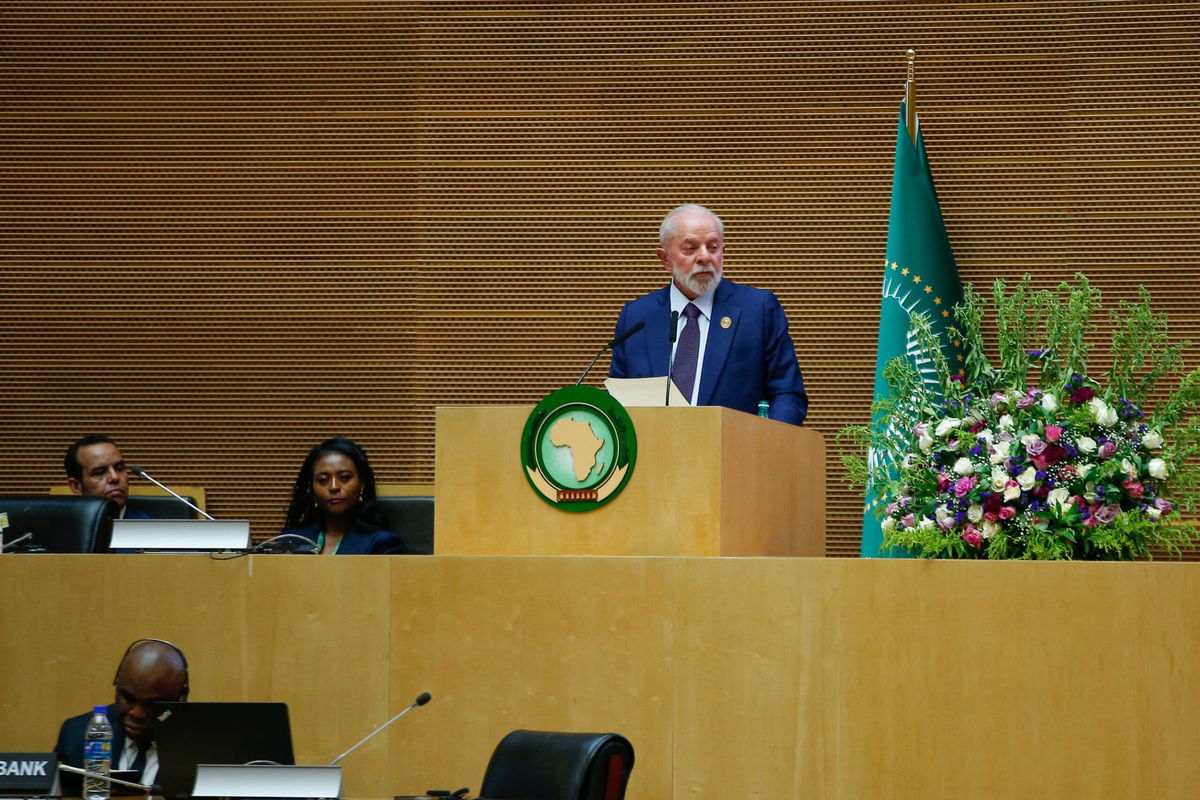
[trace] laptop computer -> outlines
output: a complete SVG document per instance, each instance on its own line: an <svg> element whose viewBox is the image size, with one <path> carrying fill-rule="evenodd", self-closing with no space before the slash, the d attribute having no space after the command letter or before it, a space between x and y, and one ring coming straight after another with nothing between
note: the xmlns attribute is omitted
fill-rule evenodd
<svg viewBox="0 0 1200 800"><path fill-rule="evenodd" d="M117 549L149 550L164 552L240 550L247 548L250 542L250 525L248 520L168 519L114 519L110 547Z"/></svg>
<svg viewBox="0 0 1200 800"><path fill-rule="evenodd" d="M158 721L155 733L159 759L159 770L156 781L165 798L188 798L192 796L198 764L237 765L258 762L293 765L294 757L286 703L252 702L155 702L155 715Z"/></svg>

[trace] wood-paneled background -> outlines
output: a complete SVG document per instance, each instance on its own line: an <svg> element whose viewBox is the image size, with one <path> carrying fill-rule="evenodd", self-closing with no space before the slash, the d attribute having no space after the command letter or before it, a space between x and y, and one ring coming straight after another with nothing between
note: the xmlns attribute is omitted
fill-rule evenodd
<svg viewBox="0 0 1200 800"><path fill-rule="evenodd" d="M37 2L11 1L0 12L0 247L4 292L0 321L3 433L0 492L39 491L62 481L61 454L76 436L101 430L161 481L207 487L210 512L251 518L257 535L277 531L295 470L313 442L340 432L361 441L384 482L433 481L433 408L443 404L528 403L574 379L609 335L621 303L664 283L653 253L658 219L679 201L703 201L727 221L729 277L775 290L786 307L811 396L810 424L830 437L829 555L856 555L860 499L844 491L833 432L868 415L897 113L908 46L918 51L919 109L947 226L964 281L1030 272L1045 287L1084 270L1111 303L1147 285L1179 337L1200 340L1195 270L1200 232L1200 7L1190 2L602 2Z"/></svg>

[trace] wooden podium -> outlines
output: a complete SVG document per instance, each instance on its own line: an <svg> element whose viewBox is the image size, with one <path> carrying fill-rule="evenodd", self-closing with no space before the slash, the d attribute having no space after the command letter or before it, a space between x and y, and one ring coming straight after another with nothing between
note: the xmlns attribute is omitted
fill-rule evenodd
<svg viewBox="0 0 1200 800"><path fill-rule="evenodd" d="M521 434L532 407L440 407L436 409L435 546L436 554L509 555L825 556L825 447L821 433L719 407L627 408L636 430L638 452L633 474L622 493L602 507L578 514L557 509L537 495L524 477L520 456Z"/></svg>

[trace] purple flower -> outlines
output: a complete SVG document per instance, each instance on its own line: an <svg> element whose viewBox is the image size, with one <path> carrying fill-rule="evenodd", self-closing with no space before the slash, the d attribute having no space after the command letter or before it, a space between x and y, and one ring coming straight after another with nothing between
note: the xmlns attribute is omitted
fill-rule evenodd
<svg viewBox="0 0 1200 800"><path fill-rule="evenodd" d="M1104 441L1099 447L1096 454L1101 458L1105 459L1110 458L1117 452L1117 445L1111 441Z"/></svg>
<svg viewBox="0 0 1200 800"><path fill-rule="evenodd" d="M1040 455L1045 451L1048 446L1047 442L1040 440L1035 440L1026 444L1026 450L1029 455L1034 456Z"/></svg>

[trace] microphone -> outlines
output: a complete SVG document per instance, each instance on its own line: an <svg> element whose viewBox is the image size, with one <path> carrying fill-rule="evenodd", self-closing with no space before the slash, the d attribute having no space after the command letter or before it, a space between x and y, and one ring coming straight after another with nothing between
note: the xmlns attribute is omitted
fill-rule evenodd
<svg viewBox="0 0 1200 800"><path fill-rule="evenodd" d="M427 704L431 699L430 693L426 692L422 692L409 706L370 733L366 737L336 758L331 762L329 766L335 766L346 757L414 708L420 706Z"/></svg>
<svg viewBox="0 0 1200 800"><path fill-rule="evenodd" d="M669 362L665 390L665 397L664 406L669 408L670 394L670 387L672 378L674 355L674 346L677 336L678 319L680 315L680 311L672 310L671 315L671 321L669 331Z"/></svg>
<svg viewBox="0 0 1200 800"><path fill-rule="evenodd" d="M601 355L606 351L611 349L622 343L642 329L646 325L644 320L636 323L625 332L609 341L596 355L577 381L575 385L580 385Z"/></svg>
<svg viewBox="0 0 1200 800"><path fill-rule="evenodd" d="M93 778L103 780L109 783L113 783L142 790L149 795L162 795L162 788L156 785L147 785L123 780L99 773L90 772L86 770L64 764L60 764L57 769Z"/></svg>
<svg viewBox="0 0 1200 800"><path fill-rule="evenodd" d="M316 554L320 551L317 543L299 534L280 534L261 542L248 552L253 553L263 553L278 554L285 553Z"/></svg>
<svg viewBox="0 0 1200 800"><path fill-rule="evenodd" d="M0 548L0 552L8 552L18 550L17 546L26 540L33 538L33 532L28 532L23 535L9 542L3 544L3 548ZM31 541L30 545L20 548L23 550L34 545Z"/></svg>
<svg viewBox="0 0 1200 800"><path fill-rule="evenodd" d="M127 465L128 469L138 476L146 479L150 481L160 488L166 491L171 495L202 515L209 520L214 520L214 518L206 512L199 508L177 493L165 485L157 481L143 470L140 466L134 465Z"/></svg>

